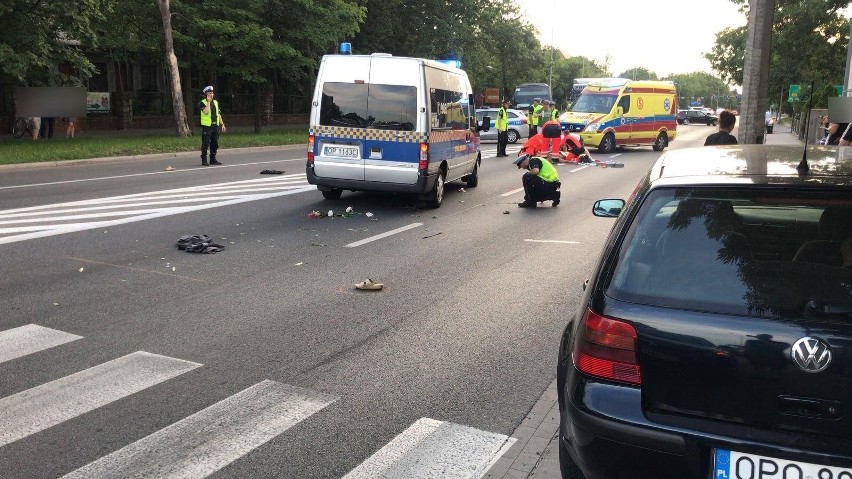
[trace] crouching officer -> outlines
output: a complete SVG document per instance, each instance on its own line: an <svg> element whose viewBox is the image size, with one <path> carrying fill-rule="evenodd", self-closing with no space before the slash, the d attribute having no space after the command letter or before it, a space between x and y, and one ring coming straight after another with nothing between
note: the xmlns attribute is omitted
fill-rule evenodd
<svg viewBox="0 0 852 479"><path fill-rule="evenodd" d="M517 205L522 208L535 208L538 202L552 200L552 206L558 206L561 197L559 176L557 170L551 162L545 159L538 157L531 157L527 155L522 155L514 162L519 169L527 169L523 176L522 181L525 193L524 201Z"/></svg>

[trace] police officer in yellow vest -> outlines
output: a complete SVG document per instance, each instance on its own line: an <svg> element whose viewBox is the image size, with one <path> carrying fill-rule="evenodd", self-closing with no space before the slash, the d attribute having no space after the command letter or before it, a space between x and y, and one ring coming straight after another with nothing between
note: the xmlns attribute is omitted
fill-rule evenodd
<svg viewBox="0 0 852 479"><path fill-rule="evenodd" d="M529 115L528 122L530 126L529 131L529 139L533 136L538 133L538 127L540 124L540 114L543 107L541 104L541 98L535 98L532 105L529 108Z"/></svg>
<svg viewBox="0 0 852 479"><path fill-rule="evenodd" d="M519 169L527 169L523 176L522 181L525 193L524 201L517 205L522 208L535 208L538 202L552 200L552 206L556 206L560 203L561 195L559 189L561 186L557 170L551 162L545 159L538 157L531 157L527 155L521 155L514 162Z"/></svg>
<svg viewBox="0 0 852 479"><path fill-rule="evenodd" d="M497 157L507 157L506 149L508 142L508 109L510 105L510 101L507 99L503 99L502 106L498 111L496 123L497 135Z"/></svg>
<svg viewBox="0 0 852 479"><path fill-rule="evenodd" d="M551 115L550 119L553 120L557 120L558 122L559 112L555 103L554 101L550 101L551 109Z"/></svg>
<svg viewBox="0 0 852 479"><path fill-rule="evenodd" d="M203 166L216 165L222 165L216 158L218 144L219 128L223 132L227 131L221 114L217 100L214 99L214 90L212 86L206 86L203 91L205 95L205 99L201 100L199 107L200 111L200 121L202 129L202 136L201 157ZM210 162L208 163L207 159L208 147L210 151Z"/></svg>

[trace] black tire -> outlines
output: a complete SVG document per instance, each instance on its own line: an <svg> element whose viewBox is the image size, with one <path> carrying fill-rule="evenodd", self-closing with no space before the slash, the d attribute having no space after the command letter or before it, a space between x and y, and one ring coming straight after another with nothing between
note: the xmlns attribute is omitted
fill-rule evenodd
<svg viewBox="0 0 852 479"><path fill-rule="evenodd" d="M610 132L605 134L597 148L598 152L605 154L612 153L615 149L616 145L615 142L615 138L614 133Z"/></svg>
<svg viewBox="0 0 852 479"><path fill-rule="evenodd" d="M478 186L478 173L479 161L477 161L471 174L466 176L465 179L467 187L473 188Z"/></svg>
<svg viewBox="0 0 852 479"><path fill-rule="evenodd" d="M27 129L27 124L26 120L22 118L18 118L15 122L13 126L13 130L12 131L14 138L21 138L25 133Z"/></svg>
<svg viewBox="0 0 852 479"><path fill-rule="evenodd" d="M326 200L337 200L341 197L342 193L342 189L332 189L330 190L323 190L321 191L323 196Z"/></svg>
<svg viewBox="0 0 852 479"><path fill-rule="evenodd" d="M712 122L712 126L714 126L714 127L718 125L718 124L717 120L713 120Z"/></svg>
<svg viewBox="0 0 852 479"><path fill-rule="evenodd" d="M520 138L519 132L515 130L510 129L507 133L508 143L513 144L517 143L517 142Z"/></svg>
<svg viewBox="0 0 852 479"><path fill-rule="evenodd" d="M571 458L561 438L563 433L560 431L557 440L559 451L559 462L562 479L585 479L585 477L576 464Z"/></svg>
<svg viewBox="0 0 852 479"><path fill-rule="evenodd" d="M684 119L682 123L684 125L689 125L690 123L689 119Z"/></svg>
<svg viewBox="0 0 852 479"><path fill-rule="evenodd" d="M441 170L438 175L431 192L428 194L427 198L421 201L419 205L421 209L437 209L442 205L445 183L445 174L443 170Z"/></svg>
<svg viewBox="0 0 852 479"><path fill-rule="evenodd" d="M663 151L668 144L668 141L666 133L660 132L657 137L652 147L654 151Z"/></svg>

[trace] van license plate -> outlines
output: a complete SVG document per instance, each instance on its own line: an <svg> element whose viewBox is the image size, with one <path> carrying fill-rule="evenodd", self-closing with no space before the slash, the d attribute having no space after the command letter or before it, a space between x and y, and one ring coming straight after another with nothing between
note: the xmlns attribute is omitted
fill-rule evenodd
<svg viewBox="0 0 852 479"><path fill-rule="evenodd" d="M852 479L852 468L843 468L796 461L792 461L757 455L740 453L735 451L716 449L714 459L714 479L789 479L793 478L834 479Z"/></svg>
<svg viewBox="0 0 852 479"><path fill-rule="evenodd" d="M322 156L349 158L360 158L360 148L356 146L327 145L323 145Z"/></svg>

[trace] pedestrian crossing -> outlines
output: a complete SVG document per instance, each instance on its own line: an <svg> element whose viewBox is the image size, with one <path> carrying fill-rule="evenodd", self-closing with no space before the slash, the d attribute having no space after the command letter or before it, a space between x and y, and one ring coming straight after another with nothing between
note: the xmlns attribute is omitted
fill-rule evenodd
<svg viewBox="0 0 852 479"><path fill-rule="evenodd" d="M95 229L195 211L310 191L314 191L315 187L307 183L306 174L278 175L267 178L237 181L151 192L5 210L0 210L0 244L4 244L79 231Z"/></svg>
<svg viewBox="0 0 852 479"><path fill-rule="evenodd" d="M338 401L338 396L269 380L264 380L233 395L173 423L147 436L111 451L105 451L103 456L65 475L63 479L152 478L204 478L215 473ZM11 395L0 398L0 448L85 414L96 414L99 408L167 381L181 381L181 375L205 366L199 363L143 351L137 351ZM508 436L429 418L421 418L345 475L343 479L424 479L436 477L466 479L481 478L516 440ZM0 331L0 363L9 362L33 353L50 354L67 343L87 340L83 337L34 324Z"/></svg>

